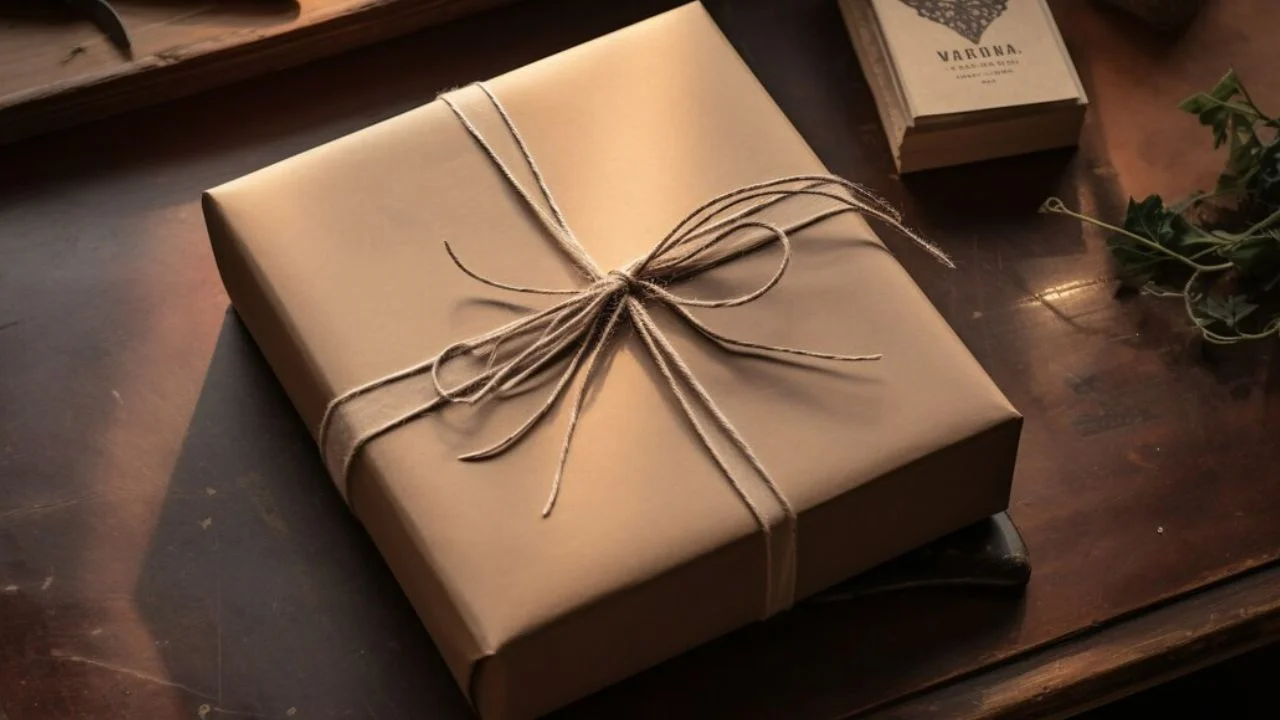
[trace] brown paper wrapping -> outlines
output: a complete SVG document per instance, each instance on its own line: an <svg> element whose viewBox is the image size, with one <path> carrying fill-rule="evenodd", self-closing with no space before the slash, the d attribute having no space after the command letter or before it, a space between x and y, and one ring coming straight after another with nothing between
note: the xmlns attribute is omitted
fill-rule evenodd
<svg viewBox="0 0 1280 720"><path fill-rule="evenodd" d="M636 338L624 331L591 393L553 516L540 516L567 422L567 402L515 450L490 462L462 463L454 458L506 435L542 400L539 392L477 407L452 406L374 441L359 455L344 493L418 611L457 680L484 718L525 718L543 713L761 617L765 545L754 519L714 468ZM884 353L878 364L783 363L726 354L660 311L654 316L693 370L768 467L799 514L796 594L800 598L1006 507L1021 419L863 220L846 214L800 232L791 269L773 292L749 306L697 312L708 325L737 338L839 353ZM434 355L447 345L513 319L512 303L544 308L548 301L489 288L465 276L446 259L442 239L489 278L560 288L581 282L447 108L438 101L207 192L204 206L218 265L233 303L313 434L327 403L341 392ZM756 181L826 171L698 4L691 4L502 76L490 82L521 130L576 234L602 267L618 267L646 251L692 208L719 193ZM723 295L757 286L776 267L777 254L762 250L678 285L682 293ZM496 149L522 170L512 141L481 94L455 96Z"/></svg>

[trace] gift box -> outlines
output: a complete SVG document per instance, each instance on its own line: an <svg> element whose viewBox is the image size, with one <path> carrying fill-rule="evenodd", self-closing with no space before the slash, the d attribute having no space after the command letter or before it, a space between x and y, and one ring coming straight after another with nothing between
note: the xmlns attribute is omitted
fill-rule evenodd
<svg viewBox="0 0 1280 720"><path fill-rule="evenodd" d="M831 178L699 4L691 4L527 66L208 191L203 202L217 264L235 308L320 445L335 483L401 583L461 687L483 718L534 717L736 628L785 610L797 601L901 553L1006 508L1022 420L854 207L895 224L893 214L870 194Z"/></svg>

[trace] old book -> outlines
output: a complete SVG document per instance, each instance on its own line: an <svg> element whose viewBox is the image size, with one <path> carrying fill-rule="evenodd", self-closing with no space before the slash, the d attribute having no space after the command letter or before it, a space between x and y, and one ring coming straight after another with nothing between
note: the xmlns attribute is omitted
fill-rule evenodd
<svg viewBox="0 0 1280 720"><path fill-rule="evenodd" d="M873 94L900 173L947 166L1077 144L1088 99L1045 0L841 0L840 5L856 52Z"/></svg>

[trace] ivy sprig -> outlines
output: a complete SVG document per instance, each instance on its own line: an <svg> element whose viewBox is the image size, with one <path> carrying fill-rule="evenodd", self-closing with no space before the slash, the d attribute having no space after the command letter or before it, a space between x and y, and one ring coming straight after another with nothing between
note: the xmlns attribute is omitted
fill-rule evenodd
<svg viewBox="0 0 1280 720"><path fill-rule="evenodd" d="M1265 113L1257 106L1233 69L1208 91L1195 94L1179 106L1212 130L1215 148L1227 147L1227 160L1213 192L1199 192L1171 206L1155 193L1140 201L1130 198L1122 225L1117 226L1068 208L1059 198L1050 198L1042 205L1041 212L1065 215L1108 231L1107 245L1118 266L1122 279L1154 296L1180 298L1189 319L1208 343L1228 344L1280 335L1280 156L1280 120Z"/></svg>

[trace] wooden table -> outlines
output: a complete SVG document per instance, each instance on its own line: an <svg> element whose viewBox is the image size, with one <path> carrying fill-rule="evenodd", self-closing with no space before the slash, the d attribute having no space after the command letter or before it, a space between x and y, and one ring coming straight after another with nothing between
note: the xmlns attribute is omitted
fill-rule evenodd
<svg viewBox="0 0 1280 720"><path fill-rule="evenodd" d="M212 262L197 202L198 191L429 100L438 89L497 73L674 5L669 1L532 0L381 46L0 150L0 718L466 718L469 711L401 592L326 478L306 433L228 305ZM1093 100L1083 148L898 179L834 4L826 0L710 2L719 23L832 170L876 187L960 261L960 271L947 272L908 252L901 259L1027 419L1011 509L1033 557L1034 576L1025 594L925 591L806 606L668 662L566 710L564 717L1012 718L1064 715L1273 640L1280 634L1280 355L1271 343L1205 355L1172 309L1153 299L1116 300L1099 234L1034 210L1049 193L1096 212L1119 213L1125 195L1206 188L1218 164L1205 132L1170 108L1235 64L1264 105L1280 106L1271 39L1280 27L1269 0L1218 3L1176 44L1145 35L1090 3L1058 2L1059 18Z"/></svg>
<svg viewBox="0 0 1280 720"><path fill-rule="evenodd" d="M277 69L290 67L511 1L507 0L218 0L214 2L185 2L181 0L110 0L132 42L128 50L116 48L101 28L60 0L0 0L0 143L186 95Z"/></svg>

